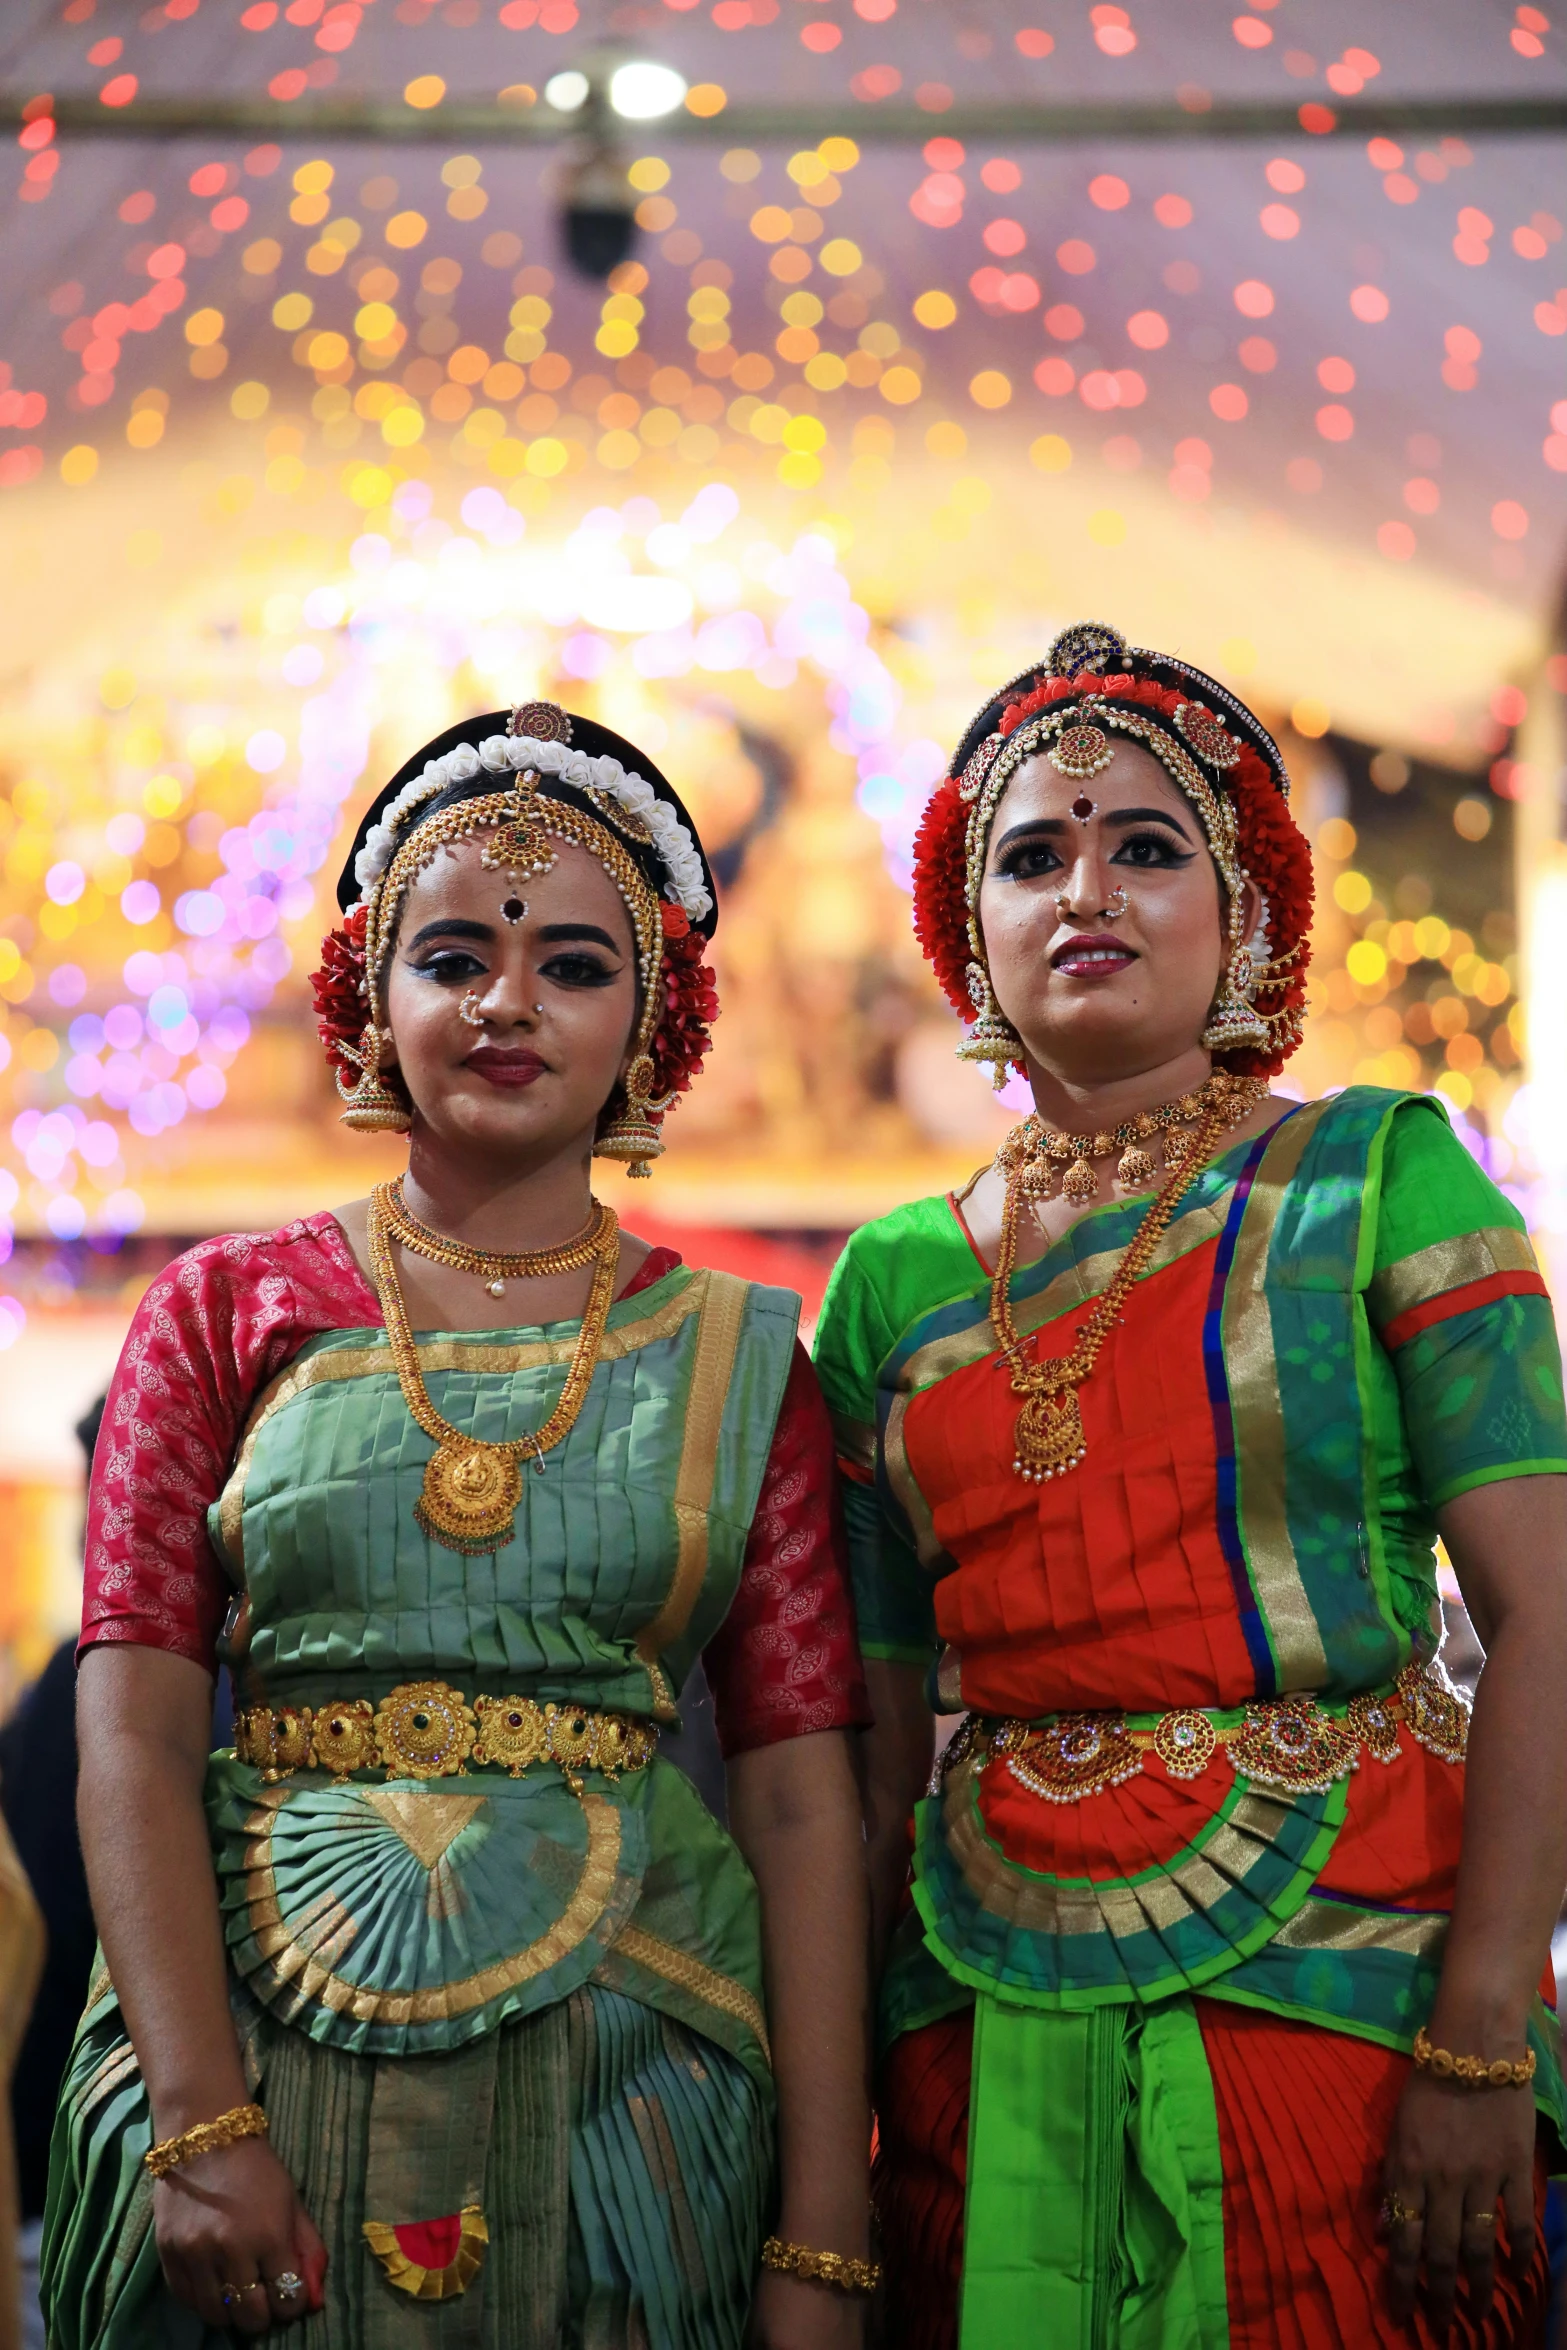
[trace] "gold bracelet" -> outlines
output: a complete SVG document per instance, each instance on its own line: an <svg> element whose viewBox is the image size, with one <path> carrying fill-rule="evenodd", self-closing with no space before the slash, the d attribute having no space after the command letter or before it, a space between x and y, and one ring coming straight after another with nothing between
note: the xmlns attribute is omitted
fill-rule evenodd
<svg viewBox="0 0 1567 2350"><path fill-rule="evenodd" d="M1520 2061L1498 2059L1493 2062L1474 2056L1455 2056L1448 2050L1433 2046L1426 2028L1422 2026L1415 2036L1413 2055L1415 2066L1429 2070L1436 2079L1456 2081L1465 2087L1480 2088L1524 2087L1532 2081L1536 2070L1536 2054L1531 2048Z"/></svg>
<svg viewBox="0 0 1567 2350"><path fill-rule="evenodd" d="M267 2135L267 2116L259 2104L247 2103L225 2112L213 2121L196 2125L182 2133L152 2146L142 2157L146 2168L155 2180L202 2155L247 2138Z"/></svg>
<svg viewBox="0 0 1567 2350"><path fill-rule="evenodd" d="M828 2251L817 2251L770 2236L761 2247L762 2266L775 2271L795 2274L805 2280L826 2284L846 2293L873 2294L881 2283L881 2264Z"/></svg>

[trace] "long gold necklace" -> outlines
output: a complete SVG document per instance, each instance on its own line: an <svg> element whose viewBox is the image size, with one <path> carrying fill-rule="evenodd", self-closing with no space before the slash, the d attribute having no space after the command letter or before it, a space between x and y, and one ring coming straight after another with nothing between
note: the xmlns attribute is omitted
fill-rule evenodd
<svg viewBox="0 0 1567 2350"><path fill-rule="evenodd" d="M371 1193L368 1222L369 1253L397 1377L409 1414L438 1447L426 1468L414 1516L429 1538L462 1555L475 1556L499 1550L511 1539L522 1488L521 1460L531 1453L542 1474L543 1455L563 1439L578 1416L594 1372L614 1292L619 1251L617 1218L608 1207L600 1207L592 1288L559 1402L538 1431L498 1444L482 1441L454 1427L435 1410L425 1385L392 1254L391 1184L380 1184Z"/></svg>
<svg viewBox="0 0 1567 2350"><path fill-rule="evenodd" d="M1195 1178L1223 1129L1240 1123L1267 1090L1259 1081L1235 1079L1220 1070L1200 1090L1167 1107L1197 1121L1194 1132L1166 1139L1167 1176L1067 1357L1030 1360L1013 1320L1009 1291L1016 1260L1019 1212L1023 1197L1040 1198L1054 1181L1061 1152L1048 1150L1048 1142L1066 1141L1102 1158L1119 1146L1115 1137L1065 1138L1050 1136L1037 1117L1024 1122L1003 1146L999 1158L1007 1173L1000 1242L990 1295L990 1322L1011 1370L1013 1392L1023 1398L1015 1426L1013 1470L1026 1482L1037 1484L1072 1471L1087 1455L1079 1396L1136 1280L1146 1269L1183 1193Z"/></svg>
<svg viewBox="0 0 1567 2350"><path fill-rule="evenodd" d="M503 1297L507 1279L548 1277L583 1268L598 1258L606 1218L613 1220L612 1211L595 1200L587 1223L566 1242L545 1250L506 1253L483 1251L427 1227L406 1205L400 1177L385 1188L385 1219L394 1237L408 1249L444 1267L479 1277L492 1297Z"/></svg>

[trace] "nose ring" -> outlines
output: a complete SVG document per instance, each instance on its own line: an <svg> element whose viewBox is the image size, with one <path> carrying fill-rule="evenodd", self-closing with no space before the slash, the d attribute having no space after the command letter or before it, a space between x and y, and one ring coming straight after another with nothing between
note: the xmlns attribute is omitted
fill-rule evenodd
<svg viewBox="0 0 1567 2350"><path fill-rule="evenodd" d="M1113 921L1122 917L1129 910L1129 898L1124 886L1117 886L1099 912L1098 918ZM1074 917L1078 911L1068 893L1062 892L1057 895L1055 903L1058 920L1064 922Z"/></svg>
<svg viewBox="0 0 1567 2350"><path fill-rule="evenodd" d="M465 1023L475 1028L483 1028L486 1024L486 1017L480 1008L480 1001L477 989L469 989L460 1000L458 1008L458 1016Z"/></svg>

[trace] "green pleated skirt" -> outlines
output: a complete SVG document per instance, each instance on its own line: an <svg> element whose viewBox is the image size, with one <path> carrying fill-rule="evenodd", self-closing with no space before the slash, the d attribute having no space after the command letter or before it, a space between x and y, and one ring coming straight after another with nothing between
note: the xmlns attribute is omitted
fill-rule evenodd
<svg viewBox="0 0 1567 2350"><path fill-rule="evenodd" d="M452 2053L393 2059L354 2056L315 2043L236 1994L236 2018L274 2144L329 2250L325 2307L280 2334L297 2350L728 2350L741 2350L772 2190L772 2125L759 2089L736 2059L673 2018L593 1983L561 2002ZM151 2184L139 2160L151 2140L147 2099L113 2001L85 2020L65 2082L55 2136L42 2268L50 2350L221 2350L235 2337L210 2330L166 2289L153 2236ZM421 2302L391 2284L362 2234L366 2220L394 2225L444 2216L479 2202L490 2234L483 2265L460 2297Z"/></svg>

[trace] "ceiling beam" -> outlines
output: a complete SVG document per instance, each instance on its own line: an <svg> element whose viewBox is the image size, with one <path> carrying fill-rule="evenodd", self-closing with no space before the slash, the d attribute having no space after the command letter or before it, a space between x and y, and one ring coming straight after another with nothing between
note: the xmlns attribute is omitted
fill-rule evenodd
<svg viewBox="0 0 1567 2350"><path fill-rule="evenodd" d="M683 111L651 124L605 119L624 143L818 144L827 135L848 135L861 145L922 144L935 135L1015 146L1139 142L1277 141L1311 135L1361 139L1372 136L1497 138L1567 131L1567 95L1487 97L1458 91L1445 97L1359 99L1335 105L1237 102L958 103L939 114L884 104L827 107L816 101L729 104L718 116L702 118ZM207 94L140 96L126 107L106 108L94 92L55 95L51 109L60 138L247 140L290 144L556 145L579 135L582 120L540 104L527 108L454 100L420 111L398 100L344 95L288 103ZM14 123L41 111L36 95L0 91L0 122ZM1319 116L1309 131L1300 116Z"/></svg>

